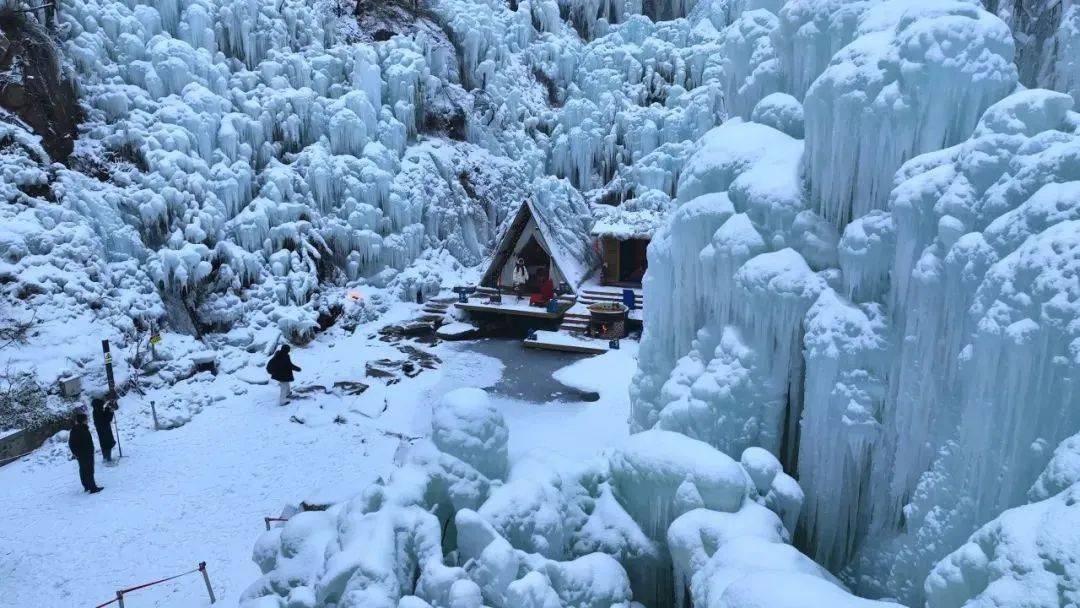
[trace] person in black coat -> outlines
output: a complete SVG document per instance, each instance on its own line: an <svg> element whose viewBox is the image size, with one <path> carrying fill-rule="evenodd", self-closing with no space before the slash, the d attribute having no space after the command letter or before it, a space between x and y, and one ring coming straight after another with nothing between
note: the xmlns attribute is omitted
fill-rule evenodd
<svg viewBox="0 0 1080 608"><path fill-rule="evenodd" d="M111 426L114 416L114 407L103 399L99 398L95 398L91 400L92 413L92 417L99 441L100 446L104 462L112 462L111 452L116 443Z"/></svg>
<svg viewBox="0 0 1080 608"><path fill-rule="evenodd" d="M279 405L283 406L288 403L291 387L291 383L294 379L293 371L301 371L301 368L293 364L289 354L291 349L289 345L282 345L266 365L266 370L274 381L278 381L280 386L279 401Z"/></svg>
<svg viewBox="0 0 1080 608"><path fill-rule="evenodd" d="M87 414L80 412L75 415L75 422L69 434L69 448L74 458L78 461L80 478L85 491L91 493L100 492L103 488L97 485L94 478L94 444L87 421Z"/></svg>

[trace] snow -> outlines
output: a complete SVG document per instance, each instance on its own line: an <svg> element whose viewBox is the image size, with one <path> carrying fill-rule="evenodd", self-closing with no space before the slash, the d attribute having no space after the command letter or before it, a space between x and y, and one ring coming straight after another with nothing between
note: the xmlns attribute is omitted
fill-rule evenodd
<svg viewBox="0 0 1080 608"><path fill-rule="evenodd" d="M640 239L650 239L663 220L663 214L650 209L627 210L622 207L611 208L610 211L600 211L607 208L596 208L593 213L600 216L592 227L591 234L595 236L615 238L619 240Z"/></svg>
<svg viewBox="0 0 1080 608"><path fill-rule="evenodd" d="M215 380L190 382L178 388L188 400L205 391L216 399L179 429L153 432L148 400L155 399L160 405L172 391L153 391L144 399L123 397L117 416L125 456L115 468L97 466L97 481L107 489L90 499L77 489L74 464L66 459L66 442L53 444L43 453L2 469L8 515L0 532L5 539L3 579L18 582L4 587L12 605L58 606L113 599L116 589L188 570L205 560L220 600L233 603L257 572L249 560L253 535L261 528L263 516L278 516L284 506L329 493L341 497L357 492L388 466L399 441L380 432L397 429L410 434L411 391L437 390L438 380L419 376L420 386L389 386L384 394L369 393L358 399L317 397L322 406L351 420L347 425L333 424L328 412L321 421L308 414L308 401L289 408L276 408L277 386L249 386L222 374ZM357 338L314 352L295 350L293 357L306 370L297 386L362 375L363 360L388 355L386 347ZM169 586L145 591L131 598L145 605L202 605L206 594L200 580L189 577ZM367 424L364 412L378 412L385 397L394 404L388 417ZM301 425L289 420L294 414L308 419ZM444 380L451 386L467 376Z"/></svg>
<svg viewBox="0 0 1080 608"><path fill-rule="evenodd" d="M630 378L636 370L638 346L637 342L630 340L621 341L619 349L610 350L598 356L585 358L558 370L551 376L559 383L582 391L595 392L604 400L611 398L626 397L619 392L624 388L620 383L612 382L610 378Z"/></svg>
<svg viewBox="0 0 1080 608"><path fill-rule="evenodd" d="M1077 436L1073 436L1061 444L1030 494L1032 502L1006 511L975 532L968 541L936 564L926 581L927 606L934 608L949 606L975 607L997 605L1056 606L1076 601L1077 559L1077 493L1076 444Z"/></svg>
<svg viewBox="0 0 1080 608"><path fill-rule="evenodd" d="M123 397L118 417L125 456L116 468L98 467L97 480L107 489L91 499L78 492L64 442L50 443L45 452L0 470L8 496L4 580L20 582L8 590L10 602L48 606L114 596L116 588L192 568L195 562L207 560L219 600L233 604L259 571L249 562L252 542L266 516L276 516L286 507L305 500L318 504L345 500L391 469L395 453L408 443L388 433L409 437L428 434L422 426L448 419L446 439L432 438L469 456L482 444L506 455L506 427L494 423L504 411L525 441L510 449L519 458L537 447L565 441L569 454L595 454L596 447L562 432L575 408L614 421L626 407L626 388L633 365L633 348L615 353L621 363L612 369L621 378L597 404L547 406L566 409L546 415L536 403L522 404L500 397L472 399L481 387L495 385L502 371L498 361L460 348L456 343L435 350L448 364L393 386L376 385L357 398L331 394L295 399L292 407L276 408L277 386L252 385L232 375L195 379L170 390L155 390L143 398ZM364 361L401 355L395 348L368 338L362 330L351 336L337 336L293 351L293 359L304 369L293 389L363 376ZM214 398L180 428L153 432L147 400L156 399L160 411L165 396L182 390L188 403L199 393ZM149 605L198 605L206 595L200 580L182 580L170 586L141 592L137 599ZM319 513L301 513L287 525L297 542L320 529L311 522ZM68 575L59 580L37 566L46 561ZM87 564L84 550L56 552L76 545L101 557ZM441 394L445 399L434 415L423 410ZM214 499L193 502L193 495Z"/></svg>
<svg viewBox="0 0 1080 608"><path fill-rule="evenodd" d="M486 392L478 388L462 388L446 394L435 407L432 420L432 441L439 450L465 462L490 479L499 479L506 475L508 430L502 415L490 401Z"/></svg>
<svg viewBox="0 0 1080 608"><path fill-rule="evenodd" d="M452 322L439 327L437 334L440 338L452 339L466 336L477 331L477 327L471 324L462 322Z"/></svg>
<svg viewBox="0 0 1080 608"><path fill-rule="evenodd" d="M255 555L265 575L245 592L242 605L258 606L259 598L315 593L320 602L336 602L344 606L396 601L411 594L435 606L465 598L473 605L510 606L516 600L542 606L629 606L631 597L647 599L653 590L644 580L664 581L662 564L667 525L676 514L667 503L693 493L698 507L738 513L745 509L770 512L753 502L746 504L748 474L739 464L705 444L676 434L652 431L616 441L611 452L593 452L593 458L568 460L545 449L511 457L511 467L503 483L489 481L476 467L489 469L505 457L480 444L502 445L501 415L486 392L470 388L450 392L434 407L432 444L423 439L405 452L402 466L358 495L323 512L304 514L261 537ZM631 356L616 351L580 362L555 375L571 379L599 366L629 372ZM444 541L459 550L460 567L436 558L439 526L444 517L452 517L453 527ZM605 391L601 401L625 398L625 383L621 394ZM415 568L420 574L413 584L399 574ZM552 434L547 437L571 444L574 438ZM529 424L519 430L535 434L539 428ZM465 460L439 449L445 446ZM327 560L309 557L326 552Z"/></svg>
<svg viewBox="0 0 1080 608"><path fill-rule="evenodd" d="M107 490L91 499L75 495L61 437L0 473L9 509L1 574L15 604L64 606L112 597L116 587L208 561L226 603L253 606L449 608L874 605L847 590L917 606L1057 605L1075 588L1076 388L1080 373L1079 205L1080 6L1073 2L975 2L960 0L435 1L425 4L230 0L64 1L54 33L61 65L84 114L72 157L52 159L25 117L0 109L0 330L26 325L28 341L0 345L0 368L53 387L58 377L79 374L90 392L105 386L98 340L110 339L124 396L120 422L128 459L98 473ZM429 347L443 361L400 383L375 382L356 396L334 383L363 377L362 361L410 356L372 331L418 314L411 302L475 280L522 202L539 218L544 241L576 287L596 265L595 235L651 239L642 340L584 359L463 342ZM261 366L281 342L292 343L311 387L289 407L277 409ZM262 576L246 562L259 519L306 500L331 505L264 534L253 552ZM144 596L153 605L198 605L200 584L182 581ZM216 354L219 374L195 373L194 360L207 350ZM152 431L147 400L154 399L163 430ZM49 394L43 409L64 412L71 405ZM25 83L17 63L0 80ZM147 338L160 331L166 340L147 354Z"/></svg>

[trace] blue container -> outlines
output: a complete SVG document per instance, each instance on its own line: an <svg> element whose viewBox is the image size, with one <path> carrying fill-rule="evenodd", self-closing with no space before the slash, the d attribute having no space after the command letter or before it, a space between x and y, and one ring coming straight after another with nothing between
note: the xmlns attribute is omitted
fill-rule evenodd
<svg viewBox="0 0 1080 608"><path fill-rule="evenodd" d="M552 313L556 313L558 310L558 299L553 298L548 301L546 308L547 312Z"/></svg>
<svg viewBox="0 0 1080 608"><path fill-rule="evenodd" d="M622 296L623 303L627 308L629 310L636 310L636 300L634 290L630 289L623 289Z"/></svg>

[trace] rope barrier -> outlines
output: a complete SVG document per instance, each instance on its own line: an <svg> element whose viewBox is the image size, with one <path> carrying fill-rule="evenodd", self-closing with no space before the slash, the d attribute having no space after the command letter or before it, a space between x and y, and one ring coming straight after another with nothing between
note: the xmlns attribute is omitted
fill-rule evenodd
<svg viewBox="0 0 1080 608"><path fill-rule="evenodd" d="M29 455L33 453L36 449L32 450L15 456L0 458L0 465L4 465L9 464L19 459Z"/></svg>
<svg viewBox="0 0 1080 608"><path fill-rule="evenodd" d="M197 568L175 575L130 587L121 589L116 591L116 598L96 606L93 608L104 608L118 602L123 608L124 595L139 590L166 582L199 572L203 574L204 581L211 599L211 603L216 601L210 584L205 562L200 562Z"/></svg>
<svg viewBox="0 0 1080 608"><path fill-rule="evenodd" d="M197 568L192 570L176 575L139 585L119 590L119 593L124 594L169 581L200 571L201 569Z"/></svg>

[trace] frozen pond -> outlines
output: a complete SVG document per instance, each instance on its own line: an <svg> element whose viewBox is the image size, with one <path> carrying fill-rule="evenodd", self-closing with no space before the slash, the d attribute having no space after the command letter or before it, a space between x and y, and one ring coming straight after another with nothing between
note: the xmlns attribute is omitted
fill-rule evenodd
<svg viewBox="0 0 1080 608"><path fill-rule="evenodd" d="M456 350L471 352L494 358L500 361L504 367L502 376L489 390L496 395L536 403L546 403L556 401L597 401L598 395L594 392L584 391L566 386L555 380L551 374L589 356L583 355L523 348L521 340L496 338L487 338L479 340L455 343L449 346Z"/></svg>

